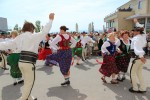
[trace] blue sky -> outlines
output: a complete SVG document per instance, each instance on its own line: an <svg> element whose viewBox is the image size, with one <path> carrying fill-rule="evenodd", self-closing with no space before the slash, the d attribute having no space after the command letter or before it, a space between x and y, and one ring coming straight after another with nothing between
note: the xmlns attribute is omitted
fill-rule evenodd
<svg viewBox="0 0 150 100"><path fill-rule="evenodd" d="M59 27L62 25L66 25L70 30L71 31L75 31L75 24L78 23L79 27L79 31L88 29L88 25L90 22L94 22L95 31L96 30L101 30L103 29L103 25L105 25L104 21L104 17L109 14L113 12L120 6L129 1L130 0L0 0L0 17L4 17L7 18L8 22L8 27L11 28L13 28L17 23L21 28L25 20L35 23L36 20L40 20L42 25L44 25L48 20L48 16L50 12L54 12L55 14L55 19L53 23L53 28L52 26L51 32L55 32L59 31Z"/></svg>

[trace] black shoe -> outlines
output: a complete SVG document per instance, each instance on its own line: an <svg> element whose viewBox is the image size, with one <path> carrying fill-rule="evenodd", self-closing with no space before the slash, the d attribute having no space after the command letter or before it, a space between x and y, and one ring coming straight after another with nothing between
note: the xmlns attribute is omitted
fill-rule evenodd
<svg viewBox="0 0 150 100"><path fill-rule="evenodd" d="M14 82L13 84L14 86L17 85L17 82Z"/></svg>
<svg viewBox="0 0 150 100"><path fill-rule="evenodd" d="M17 83L19 84L24 83L24 80L22 80Z"/></svg>
<svg viewBox="0 0 150 100"><path fill-rule="evenodd" d="M80 65L78 62L77 65Z"/></svg>
<svg viewBox="0 0 150 100"><path fill-rule="evenodd" d="M146 93L148 91L140 91L139 89L138 93Z"/></svg>
<svg viewBox="0 0 150 100"><path fill-rule="evenodd" d="M126 77L122 77L123 82L125 79L126 81Z"/></svg>
<svg viewBox="0 0 150 100"><path fill-rule="evenodd" d="M132 87L128 90L132 93L139 93L139 91L137 91L133 90L133 87Z"/></svg>
<svg viewBox="0 0 150 100"><path fill-rule="evenodd" d="M35 100L37 100L37 98L32 99Z"/></svg>
<svg viewBox="0 0 150 100"><path fill-rule="evenodd" d="M61 83L62 86L66 85L70 85L70 81L66 81L63 83Z"/></svg>

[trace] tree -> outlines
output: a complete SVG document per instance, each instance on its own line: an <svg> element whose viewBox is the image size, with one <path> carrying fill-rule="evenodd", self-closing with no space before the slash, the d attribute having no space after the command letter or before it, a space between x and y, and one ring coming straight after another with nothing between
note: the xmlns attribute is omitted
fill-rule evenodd
<svg viewBox="0 0 150 100"><path fill-rule="evenodd" d="M78 32L78 23L76 23L76 32Z"/></svg>
<svg viewBox="0 0 150 100"><path fill-rule="evenodd" d="M92 21L91 26L91 31L94 32L94 23Z"/></svg>
<svg viewBox="0 0 150 100"><path fill-rule="evenodd" d="M17 23L14 28L14 30L18 31L19 30L18 25Z"/></svg>
<svg viewBox="0 0 150 100"><path fill-rule="evenodd" d="M38 19L35 23L35 32L40 32L41 28L41 24L40 26L41 23Z"/></svg>
<svg viewBox="0 0 150 100"><path fill-rule="evenodd" d="M91 27L91 23L89 23L88 28L88 29L89 34L92 30Z"/></svg>

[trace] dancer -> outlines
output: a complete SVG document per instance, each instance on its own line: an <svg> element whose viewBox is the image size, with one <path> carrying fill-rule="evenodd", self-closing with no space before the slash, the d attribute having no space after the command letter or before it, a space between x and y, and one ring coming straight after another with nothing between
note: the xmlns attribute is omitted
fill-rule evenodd
<svg viewBox="0 0 150 100"><path fill-rule="evenodd" d="M146 88L142 73L143 66L146 62L146 58L144 57L145 51L144 53L143 47L145 47L146 43L146 38L144 32L143 33L144 29L143 26L139 24L138 20L136 19L134 19L134 23L135 23L137 27L134 30L134 36L132 40L131 46L132 52L133 50L133 54L132 56L134 59L132 63L131 69L130 72L130 76L132 84L132 87L128 90L133 93L136 92L140 93L144 93L146 92ZM137 78L139 81L139 83L140 87L138 87Z"/></svg>
<svg viewBox="0 0 150 100"><path fill-rule="evenodd" d="M67 34L66 31L67 30L69 29L65 26L61 26L60 29L60 34L56 36L53 40L50 45L54 48L57 49L57 53L52 54L47 56L46 60L47 64L53 64L52 60L53 61L55 61L59 64L60 70L63 76L64 76L65 82L61 83L62 86L67 85L71 84L70 83L69 76L70 78L70 69L72 58L72 52L71 48L75 47L76 43L75 39ZM73 45L69 46L69 42L73 43L71 44ZM57 45L58 43L58 47Z"/></svg>
<svg viewBox="0 0 150 100"><path fill-rule="evenodd" d="M77 38L77 42L74 52L75 55L77 55L77 63L75 64L80 65L79 60L80 62L80 57L82 60L82 48L83 44L82 46L83 43L81 43L81 37L80 34Z"/></svg>
<svg viewBox="0 0 150 100"><path fill-rule="evenodd" d="M50 38L50 34L47 34L46 37L46 39L44 43L43 42L44 46L40 52L39 52L38 56L38 60L45 60L47 55L52 54L52 50L50 49L50 45L51 39Z"/></svg>
<svg viewBox="0 0 150 100"><path fill-rule="evenodd" d="M120 81L122 81L126 79L125 74L127 72L130 61L131 55L130 54L130 50L131 40L129 38L129 32L127 31L123 31L121 35L122 39L118 40L117 46L120 46L118 48L120 52L116 57L116 63L117 67L120 72L119 72L117 80Z"/></svg>
<svg viewBox="0 0 150 100"><path fill-rule="evenodd" d="M35 65L37 58L38 48L39 42L43 40L45 36L49 31L51 29L53 18L54 20L54 13L51 13L49 16L50 21L46 24L42 31L42 33L39 33L33 34L35 28L33 24L29 22L24 23L22 30L23 33L15 38L13 41L6 43L5 42L1 43L0 44L0 50L11 49L13 49L10 47L17 47L17 50L21 52L20 54L19 63L19 67L21 71L24 81L24 89L23 89L21 98L18 100L37 100L37 98L33 98L31 95L32 89L34 85L35 79Z"/></svg>
<svg viewBox="0 0 150 100"><path fill-rule="evenodd" d="M20 84L24 82L22 79L22 74L20 70L18 65L20 54L18 52L16 47L12 47L15 48L9 51L9 56L7 57L7 61L11 68L10 69L10 74L14 80L13 86L14 85ZM15 39L17 37L18 33L17 31L13 31L11 32L12 40L12 42L14 38Z"/></svg>
<svg viewBox="0 0 150 100"><path fill-rule="evenodd" d="M85 34L88 34L86 32L82 32L81 42L85 44L83 44L82 55L82 60L85 61L87 56L87 43L91 42L94 43L96 42L94 40Z"/></svg>
<svg viewBox="0 0 150 100"><path fill-rule="evenodd" d="M115 33L110 33L106 36L110 39L108 41L104 42L104 44L102 46L101 50L103 54L103 63L100 69L99 68L99 72L103 74L103 77L101 78L103 81L103 82L107 83L105 78L106 76L108 77L112 76L112 78L111 83L114 84L118 84L118 82L115 78L116 74L118 74L119 71L118 71L115 60L115 54L116 50L115 39Z"/></svg>
<svg viewBox="0 0 150 100"><path fill-rule="evenodd" d="M1 63L0 67L4 70L8 70L10 69L6 67L7 63L7 52L3 50L4 51L0 51ZM2 42L6 41L4 33L1 34L0 42Z"/></svg>

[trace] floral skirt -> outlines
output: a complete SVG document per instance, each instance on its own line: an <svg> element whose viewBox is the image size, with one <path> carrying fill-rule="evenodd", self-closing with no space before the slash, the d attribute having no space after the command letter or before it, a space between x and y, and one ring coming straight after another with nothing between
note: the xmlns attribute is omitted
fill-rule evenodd
<svg viewBox="0 0 150 100"><path fill-rule="evenodd" d="M116 64L119 71L127 73L125 72L127 72L130 61L131 56L129 55L131 54L125 54L121 55L118 55L116 58Z"/></svg>
<svg viewBox="0 0 150 100"><path fill-rule="evenodd" d="M103 63L105 64L102 64L99 70L99 72L103 74L105 76L110 77L113 73L118 74L119 72L119 71L116 65L115 58L114 56L108 55L104 55L103 59Z"/></svg>
<svg viewBox="0 0 150 100"><path fill-rule="evenodd" d="M58 50L57 53L52 54L47 56L46 59L46 64L55 64L52 62L57 62L59 64L60 70L63 75L68 75L68 73L70 69L72 58L72 50L70 49L66 50Z"/></svg>

